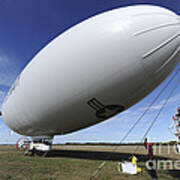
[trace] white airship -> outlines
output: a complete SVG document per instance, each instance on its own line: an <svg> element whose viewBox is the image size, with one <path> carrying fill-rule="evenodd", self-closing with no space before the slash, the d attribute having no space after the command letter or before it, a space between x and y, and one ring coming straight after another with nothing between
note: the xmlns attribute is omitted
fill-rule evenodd
<svg viewBox="0 0 180 180"><path fill-rule="evenodd" d="M5 122L13 131L26 136L30 136L34 139L40 138L42 143L45 138L73 132L101 122L110 118L134 105L154 90L172 72L179 62L180 54L180 17L173 12L161 7L145 5L138 5L112 10L90 18L71 28L62 34L50 43L36 55L19 76L9 92L3 104L2 111L2 117Z"/></svg>

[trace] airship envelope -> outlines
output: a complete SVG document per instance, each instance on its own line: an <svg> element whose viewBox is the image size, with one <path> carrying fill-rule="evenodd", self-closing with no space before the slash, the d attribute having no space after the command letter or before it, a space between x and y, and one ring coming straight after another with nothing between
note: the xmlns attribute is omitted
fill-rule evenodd
<svg viewBox="0 0 180 180"><path fill-rule="evenodd" d="M171 11L161 7L143 5L116 9L94 16L76 25L60 35L39 52L26 67L16 81L9 92L3 105L2 112L3 119L12 130L21 134L30 136L51 135L63 134L73 132L106 120L127 109L138 102L146 96L168 77L177 65L180 57L180 17Z"/></svg>

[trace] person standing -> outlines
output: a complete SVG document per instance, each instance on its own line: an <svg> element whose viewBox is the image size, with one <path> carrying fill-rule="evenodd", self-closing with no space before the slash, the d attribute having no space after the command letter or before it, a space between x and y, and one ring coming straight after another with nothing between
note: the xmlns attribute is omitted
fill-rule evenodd
<svg viewBox="0 0 180 180"><path fill-rule="evenodd" d="M150 175L153 179L154 180L158 180L158 177L156 172L156 168L154 167L153 156L154 158L153 151L152 143L147 141L147 138L145 138L144 145L147 150L148 154L148 160L149 160L148 164L149 166L148 171Z"/></svg>
<svg viewBox="0 0 180 180"><path fill-rule="evenodd" d="M149 159L153 159L153 150L152 143L151 142L147 142L147 138L145 138L144 145L148 152L148 155Z"/></svg>

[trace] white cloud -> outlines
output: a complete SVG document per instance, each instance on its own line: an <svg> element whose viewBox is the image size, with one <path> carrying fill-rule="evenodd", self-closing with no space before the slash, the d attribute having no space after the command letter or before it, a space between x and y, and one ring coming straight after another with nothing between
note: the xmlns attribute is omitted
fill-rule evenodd
<svg viewBox="0 0 180 180"><path fill-rule="evenodd" d="M180 93L177 94L170 98L169 103L171 104L175 102L179 102L180 100Z"/></svg>
<svg viewBox="0 0 180 180"><path fill-rule="evenodd" d="M168 106L170 106L177 102L178 104L179 102L179 106L180 105L179 101L180 103L180 94L175 94L177 95L172 96L168 101L165 107L166 108ZM162 99L164 100L158 101L158 103L150 107L149 111L154 110L160 110L164 104L167 100L167 98ZM142 107L137 110L139 112L145 111L145 110L149 108L149 106L145 106L147 107Z"/></svg>
<svg viewBox="0 0 180 180"><path fill-rule="evenodd" d="M9 58L1 53L0 54L0 84L7 86L10 86L16 78L16 77L18 73L18 67L15 62L14 59Z"/></svg>
<svg viewBox="0 0 180 180"><path fill-rule="evenodd" d="M0 85L7 87L10 87L12 85L18 74L19 68L16 63L14 59L7 56L0 52ZM1 107L1 106L5 97L7 92L6 91L8 90L1 90L0 88L0 109Z"/></svg>

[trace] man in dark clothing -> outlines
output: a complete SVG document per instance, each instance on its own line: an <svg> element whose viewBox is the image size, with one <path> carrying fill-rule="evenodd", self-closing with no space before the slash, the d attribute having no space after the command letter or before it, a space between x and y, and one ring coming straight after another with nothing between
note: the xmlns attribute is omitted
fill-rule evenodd
<svg viewBox="0 0 180 180"><path fill-rule="evenodd" d="M153 158L153 150L152 143L148 142L147 143L147 138L145 138L144 145L148 152L148 156L150 160L151 159Z"/></svg>
<svg viewBox="0 0 180 180"><path fill-rule="evenodd" d="M153 179L154 180L158 180L158 178L153 162L153 150L152 143L148 142L147 139L148 138L145 138L144 145L148 152L148 157L149 161L148 166L149 164L148 172Z"/></svg>

